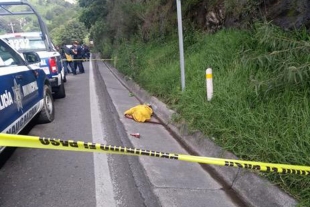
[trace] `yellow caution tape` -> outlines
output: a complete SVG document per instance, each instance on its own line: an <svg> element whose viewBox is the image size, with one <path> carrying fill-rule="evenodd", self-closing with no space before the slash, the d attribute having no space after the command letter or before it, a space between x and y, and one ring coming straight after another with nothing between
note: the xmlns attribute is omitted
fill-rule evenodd
<svg viewBox="0 0 310 207"><path fill-rule="evenodd" d="M255 170L259 171L272 172L284 174L310 175L310 166L304 166L258 162L237 160L216 158L195 156L171 153L162 152L132 148L95 143L80 141L67 140L63 140L55 138L49 138L33 136L14 135L6 134L0 134L0 146L16 147L39 148L43 149L64 150L71 151L92 152L96 152L127 155L147 156L177 160L205 164L233 167Z"/></svg>

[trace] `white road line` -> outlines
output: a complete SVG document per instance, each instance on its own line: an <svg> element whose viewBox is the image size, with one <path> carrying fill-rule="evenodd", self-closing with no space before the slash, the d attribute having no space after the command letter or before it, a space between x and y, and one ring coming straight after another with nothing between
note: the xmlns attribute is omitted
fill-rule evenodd
<svg viewBox="0 0 310 207"><path fill-rule="evenodd" d="M116 205L114 198L113 186L111 181L111 177L107 158L107 154L101 153L93 153L94 161L95 182L96 198L96 207L115 207ZM98 97L95 92L95 88L93 68L93 61L89 61L90 65L89 69L90 99L91 115L92 135L92 139L94 143L107 143L104 139L106 136L105 130L102 126L101 113L99 109L98 101Z"/></svg>

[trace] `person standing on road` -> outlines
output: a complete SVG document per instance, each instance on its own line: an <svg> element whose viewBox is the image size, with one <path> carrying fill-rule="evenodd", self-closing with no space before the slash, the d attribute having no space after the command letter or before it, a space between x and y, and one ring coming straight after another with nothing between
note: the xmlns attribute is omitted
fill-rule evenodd
<svg viewBox="0 0 310 207"><path fill-rule="evenodd" d="M88 46L86 45L84 45L84 57L86 60L87 62L90 58L90 51Z"/></svg>
<svg viewBox="0 0 310 207"><path fill-rule="evenodd" d="M76 72L77 68L79 68L79 72L82 73L86 72L84 71L83 62L82 57L83 59L83 52L82 48L79 44L78 41L74 41L71 50L73 52L74 56L73 55L74 59L74 68Z"/></svg>
<svg viewBox="0 0 310 207"><path fill-rule="evenodd" d="M73 55L72 51L64 44L63 43L61 50L61 54L63 61L64 69L66 74L73 72L71 73L76 74L76 70L74 68L73 63L73 59L72 55Z"/></svg>

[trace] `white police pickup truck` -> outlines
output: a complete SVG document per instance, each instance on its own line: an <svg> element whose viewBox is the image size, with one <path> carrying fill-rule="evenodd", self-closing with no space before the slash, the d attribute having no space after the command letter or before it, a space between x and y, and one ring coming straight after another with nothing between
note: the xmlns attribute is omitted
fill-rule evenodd
<svg viewBox="0 0 310 207"><path fill-rule="evenodd" d="M11 46L21 53L27 51L34 51L38 53L41 59L40 66L45 72L47 76L51 83L53 93L55 98L63 98L66 96L64 82L66 82L66 77L65 75L60 53L56 50L53 44L49 35L47 27L41 17L35 9L25 0L0 0L0 17L12 22L13 20L18 21L22 19L26 20L27 18L31 18L36 21L32 22L39 25L36 30L32 32L22 30L22 27L18 28L23 31L18 32L14 31L12 26L12 31L10 31L6 28L2 28L6 34L0 36L2 38L8 42ZM24 28L27 30L27 27Z"/></svg>
<svg viewBox="0 0 310 207"><path fill-rule="evenodd" d="M41 61L37 53L33 52L27 52L23 53L24 57L23 59L20 54L8 45L4 40L0 39L0 133L18 134L33 118L37 117L40 124L41 123L46 123L54 121L54 103L51 89L51 85L46 75L42 69L33 67L33 64ZM4 148L0 146L0 155Z"/></svg>

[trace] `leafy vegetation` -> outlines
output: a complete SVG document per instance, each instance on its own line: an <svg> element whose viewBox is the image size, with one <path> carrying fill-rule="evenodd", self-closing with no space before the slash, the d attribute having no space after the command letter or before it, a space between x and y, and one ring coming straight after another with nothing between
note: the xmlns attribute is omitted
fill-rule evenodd
<svg viewBox="0 0 310 207"><path fill-rule="evenodd" d="M54 44L59 45L63 43L70 44L73 40L77 40L83 42L88 33L88 32L83 23L79 22L78 17L79 9L78 5L69 3L69 2L62 0L30 0L28 1L40 15L46 24L52 37ZM0 17L0 34L15 32L20 32L39 31L40 29L36 17L32 15L19 15L17 16ZM27 6L22 6L14 8L17 11L24 11Z"/></svg>
<svg viewBox="0 0 310 207"><path fill-rule="evenodd" d="M183 9L184 17L186 78L186 90L181 93L176 18L175 0L154 0L150 1L130 0L115 1L79 0L80 5L83 9L80 20L89 26L91 38L95 39L95 45L99 51L106 56L117 58L117 68L122 72L133 79L152 94L168 104L172 108L178 112L180 118L185 119L192 129L202 131L206 136L214 138L216 143L243 159L277 163L285 163L310 166L310 160L308 153L310 146L310 130L309 97L310 93L309 36L306 29L291 31L285 31L269 23L259 23L257 15L261 1L243 1L242 6L236 1L224 1L224 6L228 14L244 17L250 27L242 27L247 29L224 29L214 34L207 34L196 28L191 21L190 10L196 7L204 6L201 1L193 0L186 1ZM262 174L290 193L300 201L300 206L307 206L310 202L310 178L302 176L273 174ZM205 81L205 70L208 66L213 68L215 90L212 102L206 102ZM209 1L208 6L215 6L221 1ZM103 11L101 14L95 5Z"/></svg>

